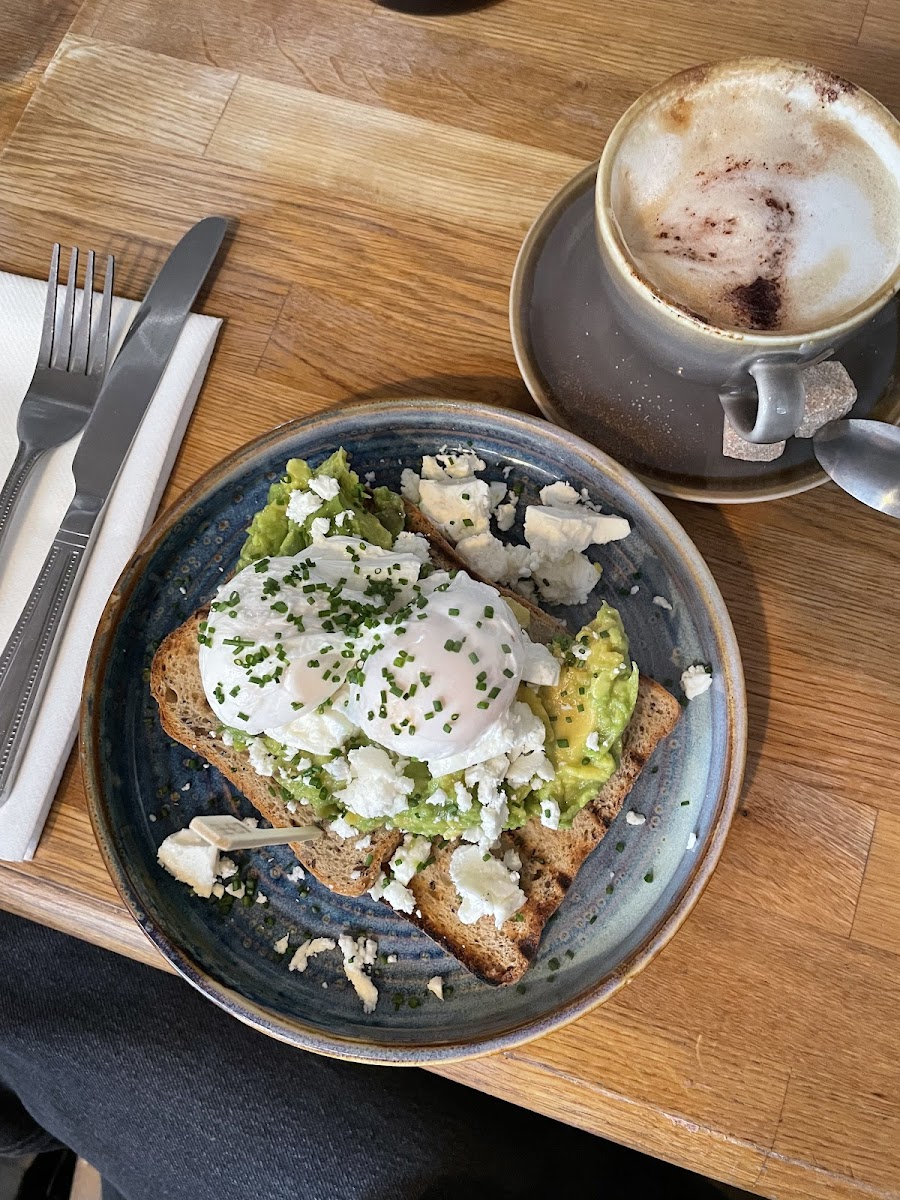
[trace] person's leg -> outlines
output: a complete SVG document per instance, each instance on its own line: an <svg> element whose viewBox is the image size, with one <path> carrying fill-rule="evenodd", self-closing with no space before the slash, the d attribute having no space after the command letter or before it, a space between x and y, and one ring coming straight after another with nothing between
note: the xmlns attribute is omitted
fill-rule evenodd
<svg viewBox="0 0 900 1200"><path fill-rule="evenodd" d="M313 1056L269 1039L226 1015L179 979L0 912L0 1084L13 1091L35 1122L90 1162L126 1200L213 1200L240 1195L269 1200L300 1196L307 1200L417 1200L421 1197L459 1197L461 1188L496 1200L541 1197L577 1186L585 1196L633 1194L638 1170L649 1182L658 1165L589 1136L419 1070L364 1067ZM626 1193L615 1186L625 1154L629 1163ZM645 1186L643 1196L673 1195Z"/></svg>
<svg viewBox="0 0 900 1200"><path fill-rule="evenodd" d="M158 1200L170 1196L193 1200L241 1194L264 1198L298 1194L323 1200L415 1197L443 1176L492 1188L494 1196L532 1194L531 1181L542 1182L552 1151L541 1119L422 1072L361 1067L300 1052L260 1035L214 1007L181 980L4 914L0 916L0 961L6 966L0 988L0 1079L15 1090L31 1116L93 1164L129 1200Z"/></svg>

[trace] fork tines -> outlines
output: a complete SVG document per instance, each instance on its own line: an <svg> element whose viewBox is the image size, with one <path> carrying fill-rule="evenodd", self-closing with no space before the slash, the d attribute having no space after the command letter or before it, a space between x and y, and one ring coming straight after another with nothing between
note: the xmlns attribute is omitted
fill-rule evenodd
<svg viewBox="0 0 900 1200"><path fill-rule="evenodd" d="M79 252L77 247L72 248L60 323L57 330L57 312L60 247L58 243L53 246L38 362L38 366L78 374L102 376L105 371L109 340L114 272L114 256L107 257L100 313L96 325L92 330L95 263L94 251L88 251L82 296L76 323L75 316Z"/></svg>

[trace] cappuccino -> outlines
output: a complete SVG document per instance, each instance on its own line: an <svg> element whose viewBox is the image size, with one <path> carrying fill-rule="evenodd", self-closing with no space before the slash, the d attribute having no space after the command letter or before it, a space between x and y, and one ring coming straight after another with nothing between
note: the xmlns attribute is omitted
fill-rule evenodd
<svg viewBox="0 0 900 1200"><path fill-rule="evenodd" d="M895 278L900 260L900 145L888 114L870 96L826 72L783 65L777 70L760 71L758 62L744 60L726 72L700 68L683 74L677 94L662 95L621 138L607 193L611 217L635 270L661 297L705 323L724 330L798 334L823 330L859 313Z"/></svg>

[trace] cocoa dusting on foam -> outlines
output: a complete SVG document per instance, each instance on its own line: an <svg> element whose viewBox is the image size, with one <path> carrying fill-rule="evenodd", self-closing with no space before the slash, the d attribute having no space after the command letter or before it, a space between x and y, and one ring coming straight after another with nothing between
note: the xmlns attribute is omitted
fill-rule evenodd
<svg viewBox="0 0 900 1200"><path fill-rule="evenodd" d="M775 280L758 276L752 283L735 287L729 294L740 323L759 330L773 330L779 327L779 317L782 301L780 284Z"/></svg>

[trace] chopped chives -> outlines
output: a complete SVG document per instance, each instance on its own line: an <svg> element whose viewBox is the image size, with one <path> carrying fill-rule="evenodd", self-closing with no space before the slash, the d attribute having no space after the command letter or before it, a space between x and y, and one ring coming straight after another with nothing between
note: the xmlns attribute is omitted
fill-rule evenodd
<svg viewBox="0 0 900 1200"><path fill-rule="evenodd" d="M563 738L561 739L557 739L557 746L560 748L569 748L569 743L568 739Z"/></svg>

